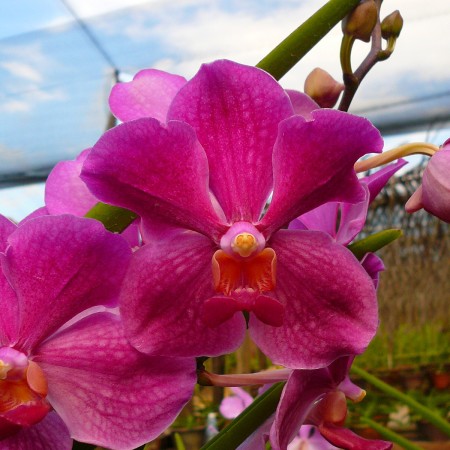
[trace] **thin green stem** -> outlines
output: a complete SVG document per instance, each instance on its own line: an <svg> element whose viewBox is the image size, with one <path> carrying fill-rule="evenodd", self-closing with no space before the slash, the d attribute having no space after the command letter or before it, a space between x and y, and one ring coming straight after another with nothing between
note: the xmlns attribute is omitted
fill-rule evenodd
<svg viewBox="0 0 450 450"><path fill-rule="evenodd" d="M360 0L330 0L286 38L265 57L256 66L269 73L278 80L288 72L296 64L338 23L358 4Z"/></svg>
<svg viewBox="0 0 450 450"><path fill-rule="evenodd" d="M399 445L402 449L407 450L425 450L421 447L420 447L391 430L366 417L361 417L361 422L368 425L380 434L384 438L394 443Z"/></svg>
<svg viewBox="0 0 450 450"><path fill-rule="evenodd" d="M450 437L450 424L442 417L402 392L384 382L375 376L370 374L364 370L354 365L352 367L352 372L359 376L378 389L390 396L400 401L418 413L421 417L434 425L445 433Z"/></svg>

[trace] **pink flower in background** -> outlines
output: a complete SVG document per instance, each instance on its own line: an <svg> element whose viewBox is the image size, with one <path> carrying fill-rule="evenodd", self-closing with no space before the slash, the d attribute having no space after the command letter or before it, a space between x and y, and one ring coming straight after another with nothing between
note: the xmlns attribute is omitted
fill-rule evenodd
<svg viewBox="0 0 450 450"><path fill-rule="evenodd" d="M321 232L281 229L293 219L322 204L333 201L360 202L366 196L353 170L354 162L365 153L381 151L382 141L378 132L367 120L337 111L306 108L308 119L294 113L300 109L273 78L261 70L228 61L218 61L204 66L193 79L187 82L168 74L158 72L156 83L165 100L157 104L157 117L165 123L143 115L152 115L145 98L154 98L155 93L139 94L147 85L152 87L155 73L139 75L140 88L134 81L113 92L111 105L115 114L129 121L106 132L93 148L83 165L82 178L96 197L105 202L130 209L140 215L144 235L158 236L134 254L121 294L121 311L129 339L138 350L154 354L183 356L218 355L238 348L246 329L246 321L240 310L249 312L248 330L256 343L275 362L290 367L318 367L328 364L342 354L362 352L374 334L378 323L375 291L370 278L350 252ZM267 199L273 190L273 197L267 212L263 214ZM121 100L116 97L118 90L123 90Z"/></svg>
<svg viewBox="0 0 450 450"><path fill-rule="evenodd" d="M0 415L0 450L68 450L72 448L72 439L116 449L132 449L155 437L169 425L190 397L196 380L194 359L153 358L140 353L130 346L125 338L120 317L104 308L117 306L118 291L131 255L130 247L121 236L107 232L100 222L68 215L39 217L28 220L18 227L0 215L0 253L2 271L0 275Z"/></svg>
<svg viewBox="0 0 450 450"><path fill-rule="evenodd" d="M443 147L434 154L430 159L423 173L422 184L406 203L405 207L408 213L412 213L423 208L429 213L434 215L445 222L450 223L450 139L444 143Z"/></svg>

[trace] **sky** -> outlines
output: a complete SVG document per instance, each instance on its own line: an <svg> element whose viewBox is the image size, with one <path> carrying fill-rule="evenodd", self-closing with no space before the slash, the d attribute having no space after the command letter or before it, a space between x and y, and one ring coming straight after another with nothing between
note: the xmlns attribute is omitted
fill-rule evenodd
<svg viewBox="0 0 450 450"><path fill-rule="evenodd" d="M229 58L242 63L254 65L314 11L324 4L325 0L176 0L169 2L164 0L17 0L0 3L0 112L2 116L0 127L0 177L19 172L29 173L53 165L60 160L74 158L79 152L95 143L104 129L108 116L107 97L113 82L113 69L119 69L123 77L131 76L142 68L153 67L190 77L194 75L201 63L220 58ZM384 0L382 16L398 8L406 21L393 56L373 69L365 79L352 106L352 111L367 115L379 125L426 115L428 122L424 130L412 137L403 136L386 138L386 149L410 140L427 140L440 144L446 137L441 125L436 125L435 120L450 111L450 73L444 70L450 63L450 40L447 32L450 19L450 3L446 0L433 0L433 8L421 0ZM302 90L305 77L314 67L322 67L340 80L339 51L341 33L339 25L288 74L281 80L282 86ZM43 185L30 185L20 188L0 190L0 212L18 220L43 203ZM355 67L368 49L360 45L355 48L353 63ZM65 4L88 26L92 36L88 36ZM93 44L92 37L100 46L100 50Z"/></svg>

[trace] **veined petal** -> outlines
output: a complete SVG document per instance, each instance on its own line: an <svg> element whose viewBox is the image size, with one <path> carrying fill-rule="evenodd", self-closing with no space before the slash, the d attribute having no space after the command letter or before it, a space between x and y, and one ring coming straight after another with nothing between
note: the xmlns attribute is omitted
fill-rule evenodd
<svg viewBox="0 0 450 450"><path fill-rule="evenodd" d="M129 246L121 236L107 232L99 221L67 215L60 216L46 216L30 220L21 226L8 237L9 245L6 255L2 255L2 267L5 275L17 295L20 321L16 337L22 350L28 350L53 332L78 313L92 306L99 305L113 305L117 300L117 293L131 254Z"/></svg>
<svg viewBox="0 0 450 450"><path fill-rule="evenodd" d="M335 239L337 234L337 224L339 208L340 204L337 202L329 202L307 212L294 220L289 225L289 229L298 230L306 230L323 231Z"/></svg>
<svg viewBox="0 0 450 450"><path fill-rule="evenodd" d="M277 255L277 286L274 292L277 299L285 305L284 324L280 327L272 327L264 324L254 317L250 317L249 330L254 340L265 354L275 363L291 368L318 368L329 364L339 356L362 353L377 330L378 320L376 294L372 281L355 257L346 248L333 242L329 236L320 232L281 230L274 235L269 243Z"/></svg>
<svg viewBox="0 0 450 450"><path fill-rule="evenodd" d="M42 421L30 427L24 428L14 435L10 437L0 441L0 450L46 450L50 449L55 450L72 450L72 440L66 426L59 416L54 412L50 412Z"/></svg>
<svg viewBox="0 0 450 450"><path fill-rule="evenodd" d="M217 294L213 287L213 277L211 262L215 247L209 239L197 233L186 232L171 239L151 242L135 252L121 290L120 307L127 335L134 347L141 351L151 354L171 356L215 356L235 350L243 339L245 332L245 320L242 314L238 313L221 325L211 328L205 325L203 318L203 308L206 301Z"/></svg>
<svg viewBox="0 0 450 450"><path fill-rule="evenodd" d="M364 193L356 176L353 166L357 159L367 153L381 152L382 140L377 129L366 119L336 110L317 110L312 112L313 120L307 121L298 115L280 123L278 138L274 148L273 162L274 178L274 191L272 201L267 212L258 228L267 236L300 215L324 203L332 201L343 201L354 203L364 200Z"/></svg>
<svg viewBox="0 0 450 450"><path fill-rule="evenodd" d="M34 360L39 363L46 375L49 387L48 400L64 421L75 439L118 450L134 448L155 438L170 425L192 394L196 379L195 362L193 358L167 358L146 356L132 348L124 337L122 325L118 316L108 313L98 313L85 318L50 338L35 351Z"/></svg>
<svg viewBox="0 0 450 450"><path fill-rule="evenodd" d="M102 201L133 210L140 215L143 222L150 221L155 217L171 224L198 231L207 235L217 237L225 231L224 227L211 202L208 187L208 162L205 154L196 137L194 130L188 124L172 121L163 127L156 119L144 118L122 124L106 132L94 146L84 165L81 176L93 193Z"/></svg>
<svg viewBox="0 0 450 450"><path fill-rule="evenodd" d="M210 173L210 186L229 221L234 222L242 220L252 222L257 221L272 188L272 153L278 130L278 123L294 113L289 97L281 87L272 77L262 70L224 60L203 65L197 74L179 92L174 99L168 113L168 118L185 121L193 126L208 158Z"/></svg>
<svg viewBox="0 0 450 450"><path fill-rule="evenodd" d="M181 87L186 83L186 79L180 76L154 69L146 69L138 72L130 82L118 83L112 89L109 99L110 108L113 114L123 122L145 117L153 117L161 122L165 122L168 109L174 97Z"/></svg>
<svg viewBox="0 0 450 450"><path fill-rule="evenodd" d="M379 283L380 273L386 269L382 260L382 259L373 253L368 253L362 258L361 263L362 267L364 268L371 278L374 284L375 288L377 288Z"/></svg>

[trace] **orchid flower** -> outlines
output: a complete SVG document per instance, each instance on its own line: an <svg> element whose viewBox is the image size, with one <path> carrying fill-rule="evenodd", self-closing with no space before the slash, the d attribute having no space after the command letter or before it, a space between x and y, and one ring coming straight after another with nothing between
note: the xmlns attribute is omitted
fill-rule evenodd
<svg viewBox="0 0 450 450"><path fill-rule="evenodd" d="M288 446L288 450L335 450L336 448L325 440L317 431L315 426L305 425L300 427L299 432ZM219 407L220 412L226 419L234 419L248 406L252 403L253 399L246 391L238 387L231 387L232 395L224 398ZM265 450L263 433L268 437L269 426L273 421L274 417L268 420L266 425L256 432L259 436L252 436L253 445L249 445L249 440L238 449L244 449L251 450L252 446L256 450Z"/></svg>
<svg viewBox="0 0 450 450"><path fill-rule="evenodd" d="M248 327L242 311L249 313L248 328L254 341L275 363L294 368L317 368L329 364L342 354L356 354L363 351L376 331L378 321L375 289L370 278L351 253L322 232L282 229L293 219L322 204L333 201L357 203L364 199L365 193L353 169L354 162L366 153L381 152L382 140L378 131L365 119L335 110L317 110L309 113L307 118L298 115L289 96L272 77L260 69L223 60L204 65L190 82L159 72L156 83L153 71L124 86L119 102L113 90L111 104L115 113L135 111L124 120L132 119L106 132L93 147L84 164L81 177L94 195L102 201L132 210L140 216L143 232L154 238L134 254L121 293L121 312L129 341L139 350L152 354L176 356L213 356L233 351L241 342ZM161 97L155 106L157 115L146 102ZM266 214L263 209L272 191L273 195Z"/></svg>
<svg viewBox="0 0 450 450"><path fill-rule="evenodd" d="M411 213L419 210L423 208L431 214L450 224L450 179L449 175L450 171L450 138L444 144L430 159L424 171L421 185L411 197L405 205L407 212Z"/></svg>
<svg viewBox="0 0 450 450"><path fill-rule="evenodd" d="M348 245L362 230L365 224L369 205L370 205L394 173L395 173L408 162L400 158L396 163L389 165L366 177L360 179L360 182L365 191L365 197L361 202L352 204L344 202L332 202L324 204L308 212L293 220L289 225L289 229L322 231L330 235L334 241L342 245ZM380 271L384 270L384 265L381 259L376 255L372 253L368 253L362 258L361 263L371 277L376 287L378 286Z"/></svg>
<svg viewBox="0 0 450 450"><path fill-rule="evenodd" d="M364 391L350 381L348 373L354 357L343 357L338 359L326 368L311 370L294 370L288 380L282 394L270 433L270 441L274 450L286 450L293 437L301 425L308 424L316 426L322 436L335 446L348 450L387 450L392 448L392 443L378 440L369 440L362 438L343 426L347 413L346 396L354 401L360 401L365 395Z"/></svg>
<svg viewBox="0 0 450 450"><path fill-rule="evenodd" d="M182 358L154 358L137 352L125 338L120 317L110 309L117 306L118 291L131 255L131 249L123 237L107 232L99 222L70 215L36 217L26 221L18 227L0 215L0 311L0 450L70 450L73 439L115 449L132 449L156 437L171 423L191 395L196 378L194 360Z"/></svg>

